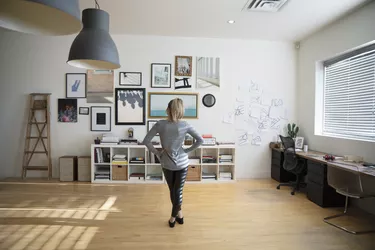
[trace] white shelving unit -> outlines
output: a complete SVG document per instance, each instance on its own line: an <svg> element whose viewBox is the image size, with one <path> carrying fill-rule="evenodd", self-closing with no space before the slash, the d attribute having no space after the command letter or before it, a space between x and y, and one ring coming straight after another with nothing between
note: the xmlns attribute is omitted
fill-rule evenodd
<svg viewBox="0 0 375 250"><path fill-rule="evenodd" d="M164 183L165 179L162 170L161 164L156 162L155 156L143 145L119 145L97 144L91 144L91 183L98 183ZM200 162L192 163L189 167L187 182L226 182L235 180L235 145L222 145L218 146L202 146L189 154L189 158L195 158ZM119 154L127 156L127 163L116 164L113 160L113 156ZM221 154L232 155L232 162L221 163L219 159ZM129 163L133 157L143 157L146 163ZM189 175L191 171L190 167L193 167L195 173L194 180L189 180ZM99 151L103 156L102 162L98 161L97 151ZM228 179L219 177L225 173L232 176ZM205 175L210 175L216 177L208 179L204 178ZM135 177L131 178L132 174L143 177L135 179ZM211 156L207 163L205 156ZM155 145L155 148L160 148L160 145ZM191 147L188 145L183 148ZM147 178L152 176L154 178Z"/></svg>

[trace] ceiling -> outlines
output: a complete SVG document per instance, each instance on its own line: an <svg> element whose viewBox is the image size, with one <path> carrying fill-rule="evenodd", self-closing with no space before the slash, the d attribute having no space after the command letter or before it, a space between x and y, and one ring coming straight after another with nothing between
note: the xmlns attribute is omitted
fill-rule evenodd
<svg viewBox="0 0 375 250"><path fill-rule="evenodd" d="M110 13L110 34L128 34L174 36L192 37L221 38L256 39L291 41L298 41L310 34L360 6L369 0L290 0L281 8L280 12L273 13L249 12L242 10L248 0L98 0L101 9ZM80 0L81 9L94 7L94 0ZM235 20L235 24L228 24L227 20Z"/></svg>

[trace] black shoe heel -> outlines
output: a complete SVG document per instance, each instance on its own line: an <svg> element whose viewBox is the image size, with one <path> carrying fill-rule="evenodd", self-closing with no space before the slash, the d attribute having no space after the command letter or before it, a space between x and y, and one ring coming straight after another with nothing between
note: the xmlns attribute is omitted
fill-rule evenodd
<svg viewBox="0 0 375 250"><path fill-rule="evenodd" d="M184 224L184 218L182 217L183 218L176 217L176 221L180 224Z"/></svg>
<svg viewBox="0 0 375 250"><path fill-rule="evenodd" d="M173 228L175 225L176 220L173 222L168 221L169 225L169 227Z"/></svg>

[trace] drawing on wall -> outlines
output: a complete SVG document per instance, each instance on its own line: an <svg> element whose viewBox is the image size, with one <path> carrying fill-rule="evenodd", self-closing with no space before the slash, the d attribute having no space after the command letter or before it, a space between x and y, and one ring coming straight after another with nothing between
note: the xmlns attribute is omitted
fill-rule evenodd
<svg viewBox="0 0 375 250"><path fill-rule="evenodd" d="M119 85L122 86L141 86L142 84L142 73L140 72L120 72L119 74L120 80Z"/></svg>
<svg viewBox="0 0 375 250"><path fill-rule="evenodd" d="M148 92L148 118L166 118L167 116L166 110L168 106L169 101L175 98L179 98L182 99L185 109L183 118L198 118L198 93L186 93L156 92Z"/></svg>
<svg viewBox="0 0 375 250"><path fill-rule="evenodd" d="M255 146L260 146L262 142L261 136L258 134L253 134L252 137L251 144Z"/></svg>
<svg viewBox="0 0 375 250"><path fill-rule="evenodd" d="M145 125L145 88L116 88L115 93L115 125Z"/></svg>
<svg viewBox="0 0 375 250"><path fill-rule="evenodd" d="M109 106L92 106L91 109L91 131L111 131L111 107Z"/></svg>
<svg viewBox="0 0 375 250"><path fill-rule="evenodd" d="M209 90L219 90L220 88L220 58L206 57L197 57L197 80L196 84L197 88L201 88Z"/></svg>
<svg viewBox="0 0 375 250"><path fill-rule="evenodd" d="M87 70L87 103L113 103L114 85L114 71L110 70Z"/></svg>
<svg viewBox="0 0 375 250"><path fill-rule="evenodd" d="M86 98L86 74L84 73L67 73L66 76L66 98Z"/></svg>
<svg viewBox="0 0 375 250"><path fill-rule="evenodd" d="M171 64L154 63L152 64L151 65L151 87L154 88L170 88L171 86Z"/></svg>
<svg viewBox="0 0 375 250"><path fill-rule="evenodd" d="M191 88L192 87L189 83L189 78L175 78L175 89Z"/></svg>
<svg viewBox="0 0 375 250"><path fill-rule="evenodd" d="M69 123L76 123L77 121L77 99L58 99L58 122Z"/></svg>
<svg viewBox="0 0 375 250"><path fill-rule="evenodd" d="M175 56L175 76L184 76L191 77L192 75L192 56Z"/></svg>
<svg viewBox="0 0 375 250"><path fill-rule="evenodd" d="M243 146L247 144L249 144L249 135L247 131L238 130L237 132L238 136L238 138L237 136L239 146Z"/></svg>

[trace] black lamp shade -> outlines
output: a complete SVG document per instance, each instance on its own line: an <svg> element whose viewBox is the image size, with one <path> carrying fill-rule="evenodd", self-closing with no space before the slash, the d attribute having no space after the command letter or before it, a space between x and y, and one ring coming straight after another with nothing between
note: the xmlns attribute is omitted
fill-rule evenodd
<svg viewBox="0 0 375 250"><path fill-rule="evenodd" d="M0 0L0 27L24 33L43 35L51 35L53 36L73 34L79 32L82 28L78 0Z"/></svg>
<svg viewBox="0 0 375 250"><path fill-rule="evenodd" d="M68 64L75 67L89 69L106 69L111 70L120 68L119 55L116 46L109 33L109 14L103 10L97 9L85 9L82 13L83 28L73 42L69 53Z"/></svg>

